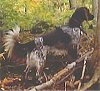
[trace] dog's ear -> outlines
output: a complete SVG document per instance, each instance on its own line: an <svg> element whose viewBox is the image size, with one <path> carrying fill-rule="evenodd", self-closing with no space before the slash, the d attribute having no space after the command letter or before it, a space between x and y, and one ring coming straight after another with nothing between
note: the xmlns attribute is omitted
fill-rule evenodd
<svg viewBox="0 0 100 91"><path fill-rule="evenodd" d="M77 8L75 11L74 15L79 18L84 19L85 15L85 11L84 7L79 7L81 8Z"/></svg>
<svg viewBox="0 0 100 91"><path fill-rule="evenodd" d="M76 17L78 14L78 18L80 18L84 20L93 20L94 16L92 15L87 7L79 7L81 8L77 8L75 11Z"/></svg>
<svg viewBox="0 0 100 91"><path fill-rule="evenodd" d="M74 11L76 12L74 13L85 14L85 10L86 12L90 12L88 11L90 10L85 7L81 7L79 8L78 8Z"/></svg>

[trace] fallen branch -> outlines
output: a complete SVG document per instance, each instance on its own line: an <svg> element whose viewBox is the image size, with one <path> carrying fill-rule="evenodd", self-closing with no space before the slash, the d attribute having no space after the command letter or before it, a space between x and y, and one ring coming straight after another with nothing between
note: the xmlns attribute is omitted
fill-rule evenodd
<svg viewBox="0 0 100 91"><path fill-rule="evenodd" d="M83 72L82 70L82 75L80 79L80 80L78 87L78 91L80 89L82 82L81 84L81 80L83 80L85 74L86 64L87 57L85 57L84 61Z"/></svg>
<svg viewBox="0 0 100 91"><path fill-rule="evenodd" d="M56 83L56 84L60 84L66 80L74 71L82 67L80 65L79 67L75 67L75 68L71 70L69 74Z"/></svg>
<svg viewBox="0 0 100 91"><path fill-rule="evenodd" d="M32 89L28 91L38 91L51 86L56 83L56 82L60 80L67 75L70 71L75 65L75 62L74 62L70 64L66 67L60 71L56 74L54 76L51 80L44 83L40 85L36 86L32 88L30 88ZM72 67L72 65L73 65L73 66Z"/></svg>
<svg viewBox="0 0 100 91"><path fill-rule="evenodd" d="M66 67L60 71L56 74L54 76L51 80L46 82L42 84L31 88L29 91L37 91L47 88L45 87L49 87L56 83L58 81L59 81L69 74L69 73L73 68L74 67L76 66L76 63L78 63L82 61L83 61L83 60L85 57L90 55L93 51L93 48L92 50L88 52L80 58L76 60L77 61L70 64L66 65L68 66Z"/></svg>

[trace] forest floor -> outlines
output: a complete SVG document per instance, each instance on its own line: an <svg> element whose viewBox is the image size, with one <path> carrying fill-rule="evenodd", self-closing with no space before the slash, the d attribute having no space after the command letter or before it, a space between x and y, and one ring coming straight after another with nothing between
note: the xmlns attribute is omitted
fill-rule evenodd
<svg viewBox="0 0 100 91"><path fill-rule="evenodd" d="M61 51L57 52L58 53L54 52L56 55L57 53L56 57L54 54L48 56L48 60L52 60L52 62L46 67L44 71L46 75L47 79L43 76L42 79L42 83L40 83L35 75L35 71L34 69L27 75L29 75L27 80L25 79L24 78L24 74L25 76L24 70L26 66L22 64L18 65L11 63L7 62L7 60L2 59L1 62L1 66L0 73L1 77L0 84L0 90L5 91L24 91L22 90L28 91L32 88L38 85L45 83L54 77L55 77L57 81L54 82L52 86L49 86L44 89L45 91L48 90L54 91L55 90L66 90L64 91L71 90L79 90L82 85L90 80L92 76L94 71L93 70L93 63L91 57L92 59L92 53L84 58L84 59L86 59L81 62L75 67L70 70L67 74L65 72L66 76L62 77L58 74L60 71L60 75L62 71L67 65L66 61L68 60L67 57L67 55L63 56L62 55L58 55ZM88 39L86 35L82 36L80 43L80 50L79 48L80 57L82 57L87 53L92 50L93 47L94 49L94 39L93 34L89 34L89 38ZM33 35L28 32L26 32L21 35L21 39L26 41L22 41L23 43L27 43L26 42L34 39ZM93 87L89 89L92 90L98 87L94 86ZM56 78L57 77L56 74L60 77ZM62 79L64 80L61 80Z"/></svg>

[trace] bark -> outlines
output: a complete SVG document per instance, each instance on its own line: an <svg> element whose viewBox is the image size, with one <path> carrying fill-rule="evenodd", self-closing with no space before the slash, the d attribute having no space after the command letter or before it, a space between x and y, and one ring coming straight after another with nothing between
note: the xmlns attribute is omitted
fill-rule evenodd
<svg viewBox="0 0 100 91"><path fill-rule="evenodd" d="M93 6L93 10L94 18L94 23L97 24L97 19L98 7L98 0L93 0L92 2Z"/></svg>
<svg viewBox="0 0 100 91"><path fill-rule="evenodd" d="M76 0L69 0L69 3L70 9L76 9L77 5L76 7Z"/></svg>
<svg viewBox="0 0 100 91"><path fill-rule="evenodd" d="M92 78L89 82L85 83L83 87L82 86L80 90L84 91L88 89L89 88L99 80L100 80L100 0L98 0L98 10L97 23L96 33L95 37L96 35L95 40L95 49L93 57L93 60L91 60L96 62L96 68L94 74Z"/></svg>

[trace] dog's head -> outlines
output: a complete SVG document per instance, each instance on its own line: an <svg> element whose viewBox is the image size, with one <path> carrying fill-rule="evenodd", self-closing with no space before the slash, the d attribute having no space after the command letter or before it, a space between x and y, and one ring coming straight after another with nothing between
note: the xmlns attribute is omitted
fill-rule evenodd
<svg viewBox="0 0 100 91"><path fill-rule="evenodd" d="M90 13L89 9L85 7L79 7L81 8L77 8L75 12L75 14L79 16L79 18L80 18L87 21L92 20L93 20L94 16Z"/></svg>
<svg viewBox="0 0 100 91"><path fill-rule="evenodd" d="M89 21L89 20L93 20L94 16L90 13L89 9L85 7L79 7L81 8L77 8L70 19L69 20L68 26L69 25L71 27L80 27L82 24L84 20Z"/></svg>

